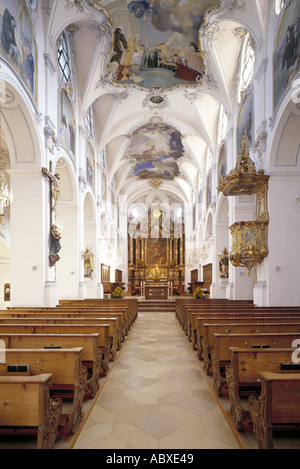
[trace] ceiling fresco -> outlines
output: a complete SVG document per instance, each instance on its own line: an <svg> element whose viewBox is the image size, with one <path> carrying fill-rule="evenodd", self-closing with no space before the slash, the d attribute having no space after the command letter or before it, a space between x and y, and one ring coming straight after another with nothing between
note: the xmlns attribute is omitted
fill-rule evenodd
<svg viewBox="0 0 300 469"><path fill-rule="evenodd" d="M171 180L178 176L179 172L178 159L183 157L185 153L181 138L181 134L171 126L163 124L146 124L135 131L132 135L131 143L128 154L133 163L133 175L141 179L151 179L155 178Z"/></svg>
<svg viewBox="0 0 300 469"><path fill-rule="evenodd" d="M194 84L200 81L204 73L205 69L203 54L199 47L198 32L206 11L217 4L216 0L137 0L130 1L122 0L112 4L108 8L111 18L111 23L114 29L114 39L110 62L108 67L109 73L115 81L126 84L133 83L146 88L168 88L181 84Z"/></svg>

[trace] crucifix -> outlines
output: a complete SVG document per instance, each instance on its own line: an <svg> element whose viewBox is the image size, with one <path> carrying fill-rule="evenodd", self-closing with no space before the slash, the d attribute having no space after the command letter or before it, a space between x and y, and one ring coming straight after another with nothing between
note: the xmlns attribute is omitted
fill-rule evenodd
<svg viewBox="0 0 300 469"><path fill-rule="evenodd" d="M42 175L47 178L50 184L50 252L49 259L51 268L61 257L57 254L61 248L60 242L61 236L60 229L56 223L55 216L56 215L55 211L57 203L59 196L59 180L60 178L58 174L53 174L52 162L50 162L50 171L46 168L42 167Z"/></svg>

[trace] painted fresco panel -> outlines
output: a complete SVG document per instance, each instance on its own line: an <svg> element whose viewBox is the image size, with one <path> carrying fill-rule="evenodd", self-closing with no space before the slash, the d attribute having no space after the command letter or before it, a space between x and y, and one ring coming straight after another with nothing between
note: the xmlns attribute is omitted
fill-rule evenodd
<svg viewBox="0 0 300 469"><path fill-rule="evenodd" d="M205 69L203 54L199 47L198 38L198 31L203 21L205 13L213 7L220 3L215 0L188 0L179 3L178 0L157 0L153 2L146 0L135 0L128 2L124 1L118 2L118 7L114 10L110 7L110 13L112 20L112 24L115 29L112 55L109 67L109 72L115 80L126 83L134 83L143 87L152 88L158 84L162 89L180 84L195 83L201 80ZM128 12L131 13L128 23Z"/></svg>
<svg viewBox="0 0 300 469"><path fill-rule="evenodd" d="M212 175L211 171L210 171L207 177L206 190L206 208L208 209L210 206L212 202Z"/></svg>
<svg viewBox="0 0 300 469"><path fill-rule="evenodd" d="M95 161L93 149L91 148L90 144L86 144L86 176L88 184L89 184L94 191L95 188Z"/></svg>
<svg viewBox="0 0 300 469"><path fill-rule="evenodd" d="M0 0L0 55L4 57L10 64L22 80L36 103L37 101L37 49L34 37L31 20L26 6L24 0Z"/></svg>
<svg viewBox="0 0 300 469"><path fill-rule="evenodd" d="M241 105L237 127L237 148L238 154L241 150L242 146L242 139L245 134L246 151L253 147L253 97L249 92L245 97Z"/></svg>
<svg viewBox="0 0 300 469"><path fill-rule="evenodd" d="M75 164L75 122L73 108L65 89L62 89L60 95L60 111L59 134L59 144L63 145L70 154Z"/></svg>
<svg viewBox="0 0 300 469"><path fill-rule="evenodd" d="M159 178L171 180L179 174L178 159L184 155L184 148L181 139L181 135L177 130L170 126L163 124L146 124L135 131L132 136L131 144L129 150L129 156L134 161L133 166L133 175L141 179L146 179Z"/></svg>
<svg viewBox="0 0 300 469"><path fill-rule="evenodd" d="M277 42L274 55L274 108L276 110L286 91L300 71L300 0L293 0L286 9L283 16L279 29L277 38Z"/></svg>
<svg viewBox="0 0 300 469"><path fill-rule="evenodd" d="M224 144L223 144L221 148L219 153L218 168L218 185L220 184L221 178L224 178L226 174L226 148Z"/></svg>

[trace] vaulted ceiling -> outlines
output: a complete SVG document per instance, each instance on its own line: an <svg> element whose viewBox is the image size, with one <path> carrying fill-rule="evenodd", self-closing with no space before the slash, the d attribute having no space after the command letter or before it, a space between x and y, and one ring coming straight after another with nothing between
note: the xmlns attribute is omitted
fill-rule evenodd
<svg viewBox="0 0 300 469"><path fill-rule="evenodd" d="M127 195L130 203L159 196L160 192L171 201L192 202L193 194L198 195L199 180L206 181L207 159L212 159L211 165L216 164L216 157L219 145L218 134L220 113L224 107L229 121L236 103L241 48L245 32L249 30L258 48L262 41L262 22L265 0L253 0L250 7L245 0L149 0L134 1L120 0L105 0L101 2L53 1L48 36L56 40L63 29L68 27L71 34L76 85L80 90L83 106L82 117L92 104L95 118L96 153L99 160L104 149L110 177L114 179L115 195ZM127 43L127 50L122 47L119 36L117 46L121 46L120 56L114 48L114 33L119 27Z"/></svg>

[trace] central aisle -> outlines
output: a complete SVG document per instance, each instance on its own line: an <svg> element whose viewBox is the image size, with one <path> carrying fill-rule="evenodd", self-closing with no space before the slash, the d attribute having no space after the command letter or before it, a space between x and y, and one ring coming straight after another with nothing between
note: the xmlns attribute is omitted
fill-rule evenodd
<svg viewBox="0 0 300 469"><path fill-rule="evenodd" d="M109 373L99 397L92 410L73 449L227 449L239 449L240 445L235 437L210 389L197 361L173 313L163 312L140 312L136 321L120 352L116 362Z"/></svg>

